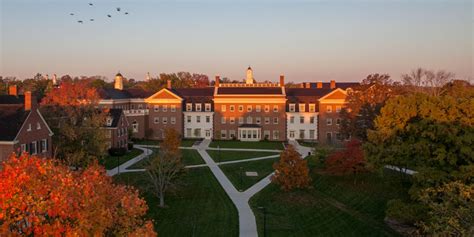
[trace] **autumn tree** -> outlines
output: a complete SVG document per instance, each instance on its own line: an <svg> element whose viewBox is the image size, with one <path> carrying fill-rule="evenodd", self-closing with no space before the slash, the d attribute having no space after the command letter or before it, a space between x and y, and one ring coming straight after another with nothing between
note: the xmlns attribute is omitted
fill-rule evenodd
<svg viewBox="0 0 474 237"><path fill-rule="evenodd" d="M453 80L455 75L453 73L442 70L437 71L429 70L421 68L418 68L413 70L409 73L402 75L402 79L404 87L408 90L412 92L425 93L435 96L439 96L442 91L442 87Z"/></svg>
<svg viewBox="0 0 474 237"><path fill-rule="evenodd" d="M365 141L367 137L367 129L373 129L374 124L374 120L380 112L380 110L388 99L400 93L399 88L397 83L393 82L388 74L370 74L359 85L348 92L347 100L348 102L346 107L342 109L340 114L341 118L341 134L345 137L353 137L363 141Z"/></svg>
<svg viewBox="0 0 474 237"><path fill-rule="evenodd" d="M433 190L437 190L452 182L458 182L468 186L473 185L474 157L473 143L474 129L474 98L471 93L467 93L463 96L452 96L448 94L438 96L434 96L424 93L417 93L410 95L391 98L382 109L380 114L375 121L375 129L368 132L368 141L364 146L368 160L373 164L379 167L387 165L393 165L403 168L411 167L418 172L413 176L413 183L409 191L410 195L410 200L406 202L399 201L397 205L388 205L388 213L395 213L394 209L400 210L405 206L419 206L419 213L413 213L414 218L411 218L418 227L427 226L434 226L443 221L441 216L434 217L429 214L436 212L435 206L439 207L456 208L449 203L451 199L433 198L438 195L429 195L438 204L432 205L427 201L422 201L425 196ZM436 232L452 231L445 225L443 230L439 230L444 226L438 226ZM460 218L468 218L466 215Z"/></svg>
<svg viewBox="0 0 474 237"><path fill-rule="evenodd" d="M363 151L361 147L361 142L357 140L352 140L345 144L345 150L333 152L325 161L327 171L332 174L339 175L352 174L356 174L367 171L367 163L364 157Z"/></svg>
<svg viewBox="0 0 474 237"><path fill-rule="evenodd" d="M66 166L58 163L51 159L38 158L25 153L18 157L14 154L0 165L0 226L0 236L106 236L156 236L152 222L144 219L148 208L146 202L138 196L138 191L131 187L113 184L111 177L107 176L104 169L96 164L81 171L72 171Z"/></svg>
<svg viewBox="0 0 474 237"><path fill-rule="evenodd" d="M85 80L81 80L73 82L62 82L61 87L53 89L41 102L41 108L45 118L55 134L53 141L55 148L54 153L56 158L62 159L72 166L86 166L95 160L101 158L105 155L107 148L105 130L101 129L105 123L106 115L96 108L98 104L99 96L96 89L90 86L89 82Z"/></svg>
<svg viewBox="0 0 474 237"><path fill-rule="evenodd" d="M286 149L280 154L280 160L273 165L275 172L271 179L272 182L280 186L282 190L287 191L293 190L294 188L300 189L308 187L310 185L311 179L309 175L309 171L307 161L301 158L300 154L296 151L292 145L288 145Z"/></svg>
<svg viewBox="0 0 474 237"><path fill-rule="evenodd" d="M168 189L174 186L174 182L182 170L183 166L181 160L181 153L179 149L180 143L180 139L178 133L173 129L169 128L165 130L165 138L161 143L159 152L151 157L148 161L148 163L145 168L151 184L151 189L154 195L158 198L160 202L159 207L165 207L165 194Z"/></svg>
<svg viewBox="0 0 474 237"><path fill-rule="evenodd" d="M167 86L167 81L170 80L173 88L200 88L209 86L210 82L208 76L203 74L184 72L179 72L177 73L162 73L157 77L149 80L141 84L141 87L146 90L153 91L157 91Z"/></svg>

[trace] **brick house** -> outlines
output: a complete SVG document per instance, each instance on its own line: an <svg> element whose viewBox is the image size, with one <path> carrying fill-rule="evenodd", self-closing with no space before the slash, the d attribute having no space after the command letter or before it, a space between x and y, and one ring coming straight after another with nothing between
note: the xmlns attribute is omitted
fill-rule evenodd
<svg viewBox="0 0 474 237"><path fill-rule="evenodd" d="M129 124L122 109L105 109L106 114L106 123L104 127L106 131L106 136L107 140L108 148L123 148L128 149L128 134Z"/></svg>
<svg viewBox="0 0 474 237"><path fill-rule="evenodd" d="M38 109L37 101L31 92L25 92L24 95L19 95L18 90L16 86L10 86L8 95L0 95L0 160L6 159L12 152L20 153L23 152L44 157L52 157L52 138L53 133Z"/></svg>

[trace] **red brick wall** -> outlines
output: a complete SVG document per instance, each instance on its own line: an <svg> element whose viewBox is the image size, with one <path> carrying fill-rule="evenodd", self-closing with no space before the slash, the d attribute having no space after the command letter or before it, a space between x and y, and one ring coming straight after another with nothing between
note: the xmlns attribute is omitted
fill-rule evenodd
<svg viewBox="0 0 474 237"><path fill-rule="evenodd" d="M161 140L163 137L164 130L168 128L172 128L176 130L180 136L183 134L183 118L182 107L181 103L174 103L166 104L167 108L166 112L163 111L163 104L154 104L150 103L149 105L148 128L153 131L151 137L148 138L152 139ZM159 105L159 111L155 112L154 105ZM175 112L170 111L172 105L176 106ZM154 123L155 118L159 118L159 123ZM175 118L175 122L173 125L171 122L173 116ZM167 118L167 122L165 125L163 122L163 118Z"/></svg>

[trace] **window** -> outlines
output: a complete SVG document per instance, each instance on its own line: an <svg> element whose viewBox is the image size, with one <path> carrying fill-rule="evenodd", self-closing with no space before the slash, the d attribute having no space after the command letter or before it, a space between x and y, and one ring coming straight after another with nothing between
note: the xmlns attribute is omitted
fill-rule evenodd
<svg viewBox="0 0 474 237"><path fill-rule="evenodd" d="M306 104L299 104L299 112L306 112L305 105Z"/></svg>
<svg viewBox="0 0 474 237"><path fill-rule="evenodd" d="M234 124L235 122L235 118L234 117L230 117L230 124Z"/></svg>
<svg viewBox="0 0 474 237"><path fill-rule="evenodd" d="M171 105L171 106L170 109L171 107L171 112L176 112L176 105Z"/></svg>
<svg viewBox="0 0 474 237"><path fill-rule="evenodd" d="M339 140L343 140L343 138L340 133L336 133L336 139Z"/></svg>
<svg viewBox="0 0 474 237"><path fill-rule="evenodd" d="M327 132L326 135L327 142L330 143L332 142L332 133L331 132Z"/></svg>
<svg viewBox="0 0 474 237"><path fill-rule="evenodd" d="M194 136L197 137L201 137L201 129L200 128L196 128L194 131Z"/></svg>
<svg viewBox="0 0 474 237"><path fill-rule="evenodd" d="M154 112L159 112L159 105L154 105L154 106L153 109L154 107Z"/></svg>
<svg viewBox="0 0 474 237"><path fill-rule="evenodd" d="M40 130L41 129L41 125L38 121L37 123L37 130Z"/></svg>
<svg viewBox="0 0 474 237"><path fill-rule="evenodd" d="M31 124L32 123L28 124L28 126L27 131L31 131Z"/></svg>
<svg viewBox="0 0 474 237"><path fill-rule="evenodd" d="M273 120L273 124L278 124L278 117L274 117Z"/></svg>
<svg viewBox="0 0 474 237"><path fill-rule="evenodd" d="M48 143L47 139L42 139L40 142L41 152L43 153L47 152L48 148L48 144L47 141Z"/></svg>
<svg viewBox="0 0 474 237"><path fill-rule="evenodd" d="M299 130L299 137L300 139L304 139L305 137L305 130L301 130L303 129Z"/></svg>
<svg viewBox="0 0 474 237"><path fill-rule="evenodd" d="M221 117L221 123L224 124L226 123L226 118L225 117Z"/></svg>
<svg viewBox="0 0 474 237"><path fill-rule="evenodd" d="M247 105L247 112L252 112L252 105Z"/></svg>
<svg viewBox="0 0 474 237"><path fill-rule="evenodd" d="M273 112L278 112L278 105L274 105L273 108Z"/></svg>
<svg viewBox="0 0 474 237"><path fill-rule="evenodd" d="M191 116L187 116L187 123L191 123Z"/></svg>
<svg viewBox="0 0 474 237"><path fill-rule="evenodd" d="M162 111L165 112L167 112L167 105L163 105L162 107Z"/></svg>
<svg viewBox="0 0 474 237"><path fill-rule="evenodd" d="M206 116L206 123L210 123L210 116Z"/></svg>
<svg viewBox="0 0 474 237"><path fill-rule="evenodd" d="M289 104L289 112L295 112L295 104Z"/></svg>
<svg viewBox="0 0 474 237"><path fill-rule="evenodd" d="M279 139L279 131L278 130L274 130L273 133L273 139L276 139L274 140Z"/></svg>
<svg viewBox="0 0 474 237"><path fill-rule="evenodd" d="M243 112L243 105L239 105L238 107L238 111L241 112Z"/></svg>
<svg viewBox="0 0 474 237"><path fill-rule="evenodd" d="M270 122L270 118L269 117L265 117L265 124L269 124Z"/></svg>
<svg viewBox="0 0 474 237"><path fill-rule="evenodd" d="M294 138L295 136L295 132L296 131L293 130L289 131L289 136L290 138Z"/></svg>
<svg viewBox="0 0 474 237"><path fill-rule="evenodd" d="M134 133L138 133L138 125L137 121L133 121L135 122L132 122L132 132Z"/></svg>
<svg viewBox="0 0 474 237"><path fill-rule="evenodd" d="M211 111L211 104L210 103L206 103L205 106L205 111L207 112Z"/></svg>
<svg viewBox="0 0 474 237"><path fill-rule="evenodd" d="M253 119L250 115L248 118L247 116L247 124L252 124L253 123Z"/></svg>
<svg viewBox="0 0 474 237"><path fill-rule="evenodd" d="M290 116L290 123L293 124L294 122L294 116Z"/></svg>
<svg viewBox="0 0 474 237"><path fill-rule="evenodd" d="M315 139L315 130L309 130L309 138L311 139Z"/></svg>
<svg viewBox="0 0 474 237"><path fill-rule="evenodd" d="M175 124L176 122L176 117L171 117L170 120L171 124Z"/></svg>
<svg viewBox="0 0 474 237"><path fill-rule="evenodd" d="M26 144L21 144L21 150L22 154L23 152L27 152L27 148Z"/></svg>
<svg viewBox="0 0 474 237"><path fill-rule="evenodd" d="M31 143L30 146L30 154L34 155L37 154L37 142L35 141Z"/></svg>
<svg viewBox="0 0 474 237"><path fill-rule="evenodd" d="M270 137L270 131L268 130L264 130L264 139L269 139Z"/></svg>
<svg viewBox="0 0 474 237"><path fill-rule="evenodd" d="M234 112L235 110L235 106L234 105L230 105L230 112Z"/></svg>
<svg viewBox="0 0 474 237"><path fill-rule="evenodd" d="M225 139L226 137L226 130L221 130L221 138Z"/></svg>
<svg viewBox="0 0 474 237"><path fill-rule="evenodd" d="M229 130L229 138L234 138L235 136L235 130Z"/></svg>
<svg viewBox="0 0 474 237"><path fill-rule="evenodd" d="M300 116L300 124L304 124L304 116Z"/></svg>
<svg viewBox="0 0 474 237"><path fill-rule="evenodd" d="M221 111L224 112L226 111L226 105L221 105Z"/></svg>
<svg viewBox="0 0 474 237"><path fill-rule="evenodd" d="M159 121L159 117L154 117L154 123L157 124L158 124L160 120Z"/></svg>
<svg viewBox="0 0 474 237"><path fill-rule="evenodd" d="M339 119L338 117L336 120L336 125L340 125L341 121L340 117Z"/></svg>
<svg viewBox="0 0 474 237"><path fill-rule="evenodd" d="M196 123L200 123L201 121L201 116L196 116Z"/></svg>
<svg viewBox="0 0 474 237"><path fill-rule="evenodd" d="M310 118L310 124L314 124L315 122L315 118L316 117L312 116Z"/></svg>
<svg viewBox="0 0 474 237"><path fill-rule="evenodd" d="M162 123L165 124L167 124L167 117L163 117L162 119Z"/></svg>
<svg viewBox="0 0 474 237"><path fill-rule="evenodd" d="M338 114L341 110L341 106L336 106L336 111Z"/></svg>
<svg viewBox="0 0 474 237"><path fill-rule="evenodd" d="M244 122L244 118L243 117L239 117L239 124L243 124Z"/></svg>
<svg viewBox="0 0 474 237"><path fill-rule="evenodd" d="M200 104L195 104L196 108L196 111L201 111L202 104L198 103Z"/></svg>
<svg viewBox="0 0 474 237"><path fill-rule="evenodd" d="M326 106L326 112L328 113L332 113L332 106L328 105L330 106Z"/></svg>
<svg viewBox="0 0 474 237"><path fill-rule="evenodd" d="M113 120L111 117L107 117L106 121L106 125L109 126L113 125L112 124Z"/></svg>
<svg viewBox="0 0 474 237"><path fill-rule="evenodd" d="M138 109L142 109L142 104L138 104Z"/></svg>
<svg viewBox="0 0 474 237"><path fill-rule="evenodd" d="M270 106L269 105L265 105L265 109L264 107L265 112L269 112L270 110Z"/></svg>
<svg viewBox="0 0 474 237"><path fill-rule="evenodd" d="M256 105L256 112L261 112L261 105Z"/></svg>
<svg viewBox="0 0 474 237"><path fill-rule="evenodd" d="M309 104L309 112L315 112L315 104Z"/></svg>
<svg viewBox="0 0 474 237"><path fill-rule="evenodd" d="M261 122L261 118L260 117L256 117L255 122L256 120L256 124L260 124Z"/></svg>
<svg viewBox="0 0 474 237"><path fill-rule="evenodd" d="M191 128L187 128L186 131L186 136L188 137L192 137L192 129Z"/></svg>
<svg viewBox="0 0 474 237"><path fill-rule="evenodd" d="M332 125L332 120L333 119L330 118L326 119L327 125Z"/></svg>

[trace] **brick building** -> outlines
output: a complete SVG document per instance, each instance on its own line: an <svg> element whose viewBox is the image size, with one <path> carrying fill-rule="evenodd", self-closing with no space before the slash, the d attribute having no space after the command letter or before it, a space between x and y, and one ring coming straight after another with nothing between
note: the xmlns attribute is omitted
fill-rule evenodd
<svg viewBox="0 0 474 237"><path fill-rule="evenodd" d="M106 123L104 127L106 131L106 136L107 140L108 148L123 148L128 149L128 134L129 124L127 119L124 114L122 109L104 109L107 114L106 119Z"/></svg>
<svg viewBox="0 0 474 237"><path fill-rule="evenodd" d="M20 153L27 152L33 155L48 157L52 156L52 141L51 137L53 133L39 111L37 106L37 102L34 96L29 92L25 92L24 95L19 95L18 90L16 86L10 86L8 95L0 95L0 160L6 159L12 152Z"/></svg>
<svg viewBox="0 0 474 237"><path fill-rule="evenodd" d="M221 83L217 75L214 85L204 88L172 88L169 80L166 87L156 92L149 92L139 89L123 89L122 82L123 78L121 74L116 75L114 89L102 89L100 92L102 99L99 104L102 108L115 108L122 109L131 129L133 138L163 139L163 131L167 128L172 128L185 138L232 139L247 141L269 140L274 141L280 141L297 139L318 141L322 143L334 143L342 140L339 134L339 112L346 102L347 91L358 83L337 83L333 81L326 83L319 82L315 83L309 82L300 84L298 88L285 88L285 78L281 75L278 83L257 83L253 76L253 70L249 67L246 74L246 78L243 83Z"/></svg>

